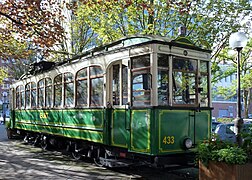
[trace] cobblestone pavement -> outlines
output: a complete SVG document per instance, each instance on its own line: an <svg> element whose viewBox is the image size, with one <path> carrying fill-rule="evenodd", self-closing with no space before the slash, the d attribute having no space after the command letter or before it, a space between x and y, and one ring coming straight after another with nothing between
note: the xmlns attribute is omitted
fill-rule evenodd
<svg viewBox="0 0 252 180"><path fill-rule="evenodd" d="M94 163L81 161L79 162L73 161L69 156L64 155L60 152L54 151L44 151L40 148L34 147L30 145L25 145L22 141L18 140L7 140L5 129L3 125L0 125L0 179L7 179L5 180L13 179L24 180L28 179L51 180L68 180L91 179L126 179L124 180L133 179L158 179L179 180L188 179L188 173L189 174L193 174L189 179L194 179L197 175L194 169L189 169L185 170L182 174L180 172L163 170L159 170L146 167L135 167L115 169L107 169L102 167L98 167L93 164Z"/></svg>

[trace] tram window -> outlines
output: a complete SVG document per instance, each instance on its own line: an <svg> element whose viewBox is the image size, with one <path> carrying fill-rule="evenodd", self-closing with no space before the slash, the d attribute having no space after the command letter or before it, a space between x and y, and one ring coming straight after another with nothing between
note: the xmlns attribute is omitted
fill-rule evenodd
<svg viewBox="0 0 252 180"><path fill-rule="evenodd" d="M51 78L46 78L45 81L45 107L51 107L52 105L52 82Z"/></svg>
<svg viewBox="0 0 252 180"><path fill-rule="evenodd" d="M36 86L35 82L31 82L31 107L36 107L36 97L37 93Z"/></svg>
<svg viewBox="0 0 252 180"><path fill-rule="evenodd" d="M96 106L101 106L103 103L103 79L102 77L100 78L91 79L91 105Z"/></svg>
<svg viewBox="0 0 252 180"><path fill-rule="evenodd" d="M120 66L118 63L117 65L113 65L113 81L112 85L113 91L113 105L120 105Z"/></svg>
<svg viewBox="0 0 252 180"><path fill-rule="evenodd" d="M26 84L25 89L25 106L26 108L30 108L30 103L31 103L30 99L31 95L30 97L31 93L31 89L30 84L31 83Z"/></svg>
<svg viewBox="0 0 252 180"><path fill-rule="evenodd" d="M158 104L161 105L168 105L168 99L169 85L168 86L169 79L169 75L168 77L169 71L169 66L168 55L162 54L158 54L158 77L157 81L158 87Z"/></svg>
<svg viewBox="0 0 252 180"><path fill-rule="evenodd" d="M150 90L151 84L150 65L150 57L149 55L145 55L145 56L136 57L132 58L132 95L133 97L132 98L133 106L145 106L150 105L150 100L151 94L150 96L151 91Z"/></svg>
<svg viewBox="0 0 252 180"><path fill-rule="evenodd" d="M92 66L94 67L90 67L90 101L91 99L90 105L93 106L102 106L103 104L103 72L101 68L96 66Z"/></svg>
<svg viewBox="0 0 252 180"><path fill-rule="evenodd" d="M200 61L200 76L201 76L199 80L199 88L200 92L199 90L200 96L200 105L201 107L205 107L208 106L209 98L209 93L208 86L209 88L208 77L208 62L204 61Z"/></svg>
<svg viewBox="0 0 252 180"><path fill-rule="evenodd" d="M95 76L104 74L103 73L103 72L101 68L96 66L92 66L91 68L90 66L90 76Z"/></svg>
<svg viewBox="0 0 252 180"><path fill-rule="evenodd" d="M74 104L74 90L73 75L72 73L65 73L64 75L65 91L64 89L65 93L64 91L65 99L65 106L70 107L68 106L73 106Z"/></svg>
<svg viewBox="0 0 252 180"><path fill-rule="evenodd" d="M37 91L35 82L31 82L31 107L36 107L36 101Z"/></svg>
<svg viewBox="0 0 252 180"><path fill-rule="evenodd" d="M19 108L20 106L20 87L19 85L16 89L16 108Z"/></svg>
<svg viewBox="0 0 252 180"><path fill-rule="evenodd" d="M145 105L149 105L150 103L150 78L149 74L143 74L137 75L139 74L133 74L133 84L132 82L133 90L133 105L138 106Z"/></svg>
<svg viewBox="0 0 252 180"><path fill-rule="evenodd" d="M120 63L121 64L116 64L112 66L113 70L112 88L113 92L113 105L126 105L128 102L128 67Z"/></svg>
<svg viewBox="0 0 252 180"><path fill-rule="evenodd" d="M173 103L176 104L196 104L196 78L197 62L196 60L188 59L184 59L176 57L174 58L173 59L173 74L172 72L173 78Z"/></svg>
<svg viewBox="0 0 252 180"><path fill-rule="evenodd" d="M40 107L40 108L44 106L44 79L41 79L38 83L38 107Z"/></svg>
<svg viewBox="0 0 252 180"><path fill-rule="evenodd" d="M150 65L150 57L149 55L145 55L145 56L136 57L132 58L132 68L134 69L138 68L149 67Z"/></svg>
<svg viewBox="0 0 252 180"><path fill-rule="evenodd" d="M122 88L123 98L122 98L123 100L122 104L125 105L128 103L128 67L124 65L122 65Z"/></svg>
<svg viewBox="0 0 252 180"><path fill-rule="evenodd" d="M88 94L87 91L88 93L87 74L87 68L85 68L81 70L77 73L77 80L76 78L77 82L77 105L85 105L86 107L87 103Z"/></svg>
<svg viewBox="0 0 252 180"><path fill-rule="evenodd" d="M61 74L57 76L56 76L54 80L54 106L56 107L60 107L62 104L62 74Z"/></svg>
<svg viewBox="0 0 252 180"><path fill-rule="evenodd" d="M20 86L20 90L21 94L20 92L21 99L20 97L21 101L21 108L24 108L25 106L25 93L24 86Z"/></svg>

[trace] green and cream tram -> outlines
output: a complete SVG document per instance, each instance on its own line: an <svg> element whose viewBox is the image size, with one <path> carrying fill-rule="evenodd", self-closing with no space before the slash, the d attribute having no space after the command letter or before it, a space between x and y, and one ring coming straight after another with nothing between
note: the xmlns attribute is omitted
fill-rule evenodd
<svg viewBox="0 0 252 180"><path fill-rule="evenodd" d="M24 135L26 140L31 139L45 148L54 143L63 145L77 158L84 156L93 158L102 165L111 166L116 165L115 160L126 159L142 160L154 164L186 163L193 153L198 142L210 138L211 128L210 68L210 50L199 48L183 36L173 40L158 36L145 36L133 36L124 38L104 46L91 49L78 58L66 61L60 65L56 63L42 62L33 64L32 70L11 86L11 128Z"/></svg>

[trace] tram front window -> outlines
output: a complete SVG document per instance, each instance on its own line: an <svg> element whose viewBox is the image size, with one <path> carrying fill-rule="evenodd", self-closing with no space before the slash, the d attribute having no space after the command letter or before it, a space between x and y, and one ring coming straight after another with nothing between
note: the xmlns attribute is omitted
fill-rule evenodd
<svg viewBox="0 0 252 180"><path fill-rule="evenodd" d="M207 107L209 104L209 90L208 86L209 88L208 77L209 75L208 70L209 70L208 66L208 62L204 61L200 61L200 73L201 77L199 79L199 87L201 91L200 92L200 106L203 107Z"/></svg>
<svg viewBox="0 0 252 180"><path fill-rule="evenodd" d="M172 75L173 83L173 103L176 104L196 104L196 83L197 65L197 61L192 59L183 59L178 57L174 57L176 58L173 58L173 71Z"/></svg>
<svg viewBox="0 0 252 180"><path fill-rule="evenodd" d="M135 106L148 105L150 104L150 75L148 74L138 74L133 76L133 102Z"/></svg>
<svg viewBox="0 0 252 180"><path fill-rule="evenodd" d="M169 66L168 55L162 54L158 54L158 88L158 104L161 105L168 105L168 90L169 86L168 84L169 78L168 73L169 75Z"/></svg>
<svg viewBox="0 0 252 180"><path fill-rule="evenodd" d="M126 66L120 61L121 62L116 62L112 67L111 66L113 75L112 78L112 95L111 93L113 105L126 105L128 102L128 67Z"/></svg>
<svg viewBox="0 0 252 180"><path fill-rule="evenodd" d="M132 96L133 106L145 106L150 105L151 91L151 83L150 64L150 56L148 55L144 55L146 56L141 56L132 58Z"/></svg>

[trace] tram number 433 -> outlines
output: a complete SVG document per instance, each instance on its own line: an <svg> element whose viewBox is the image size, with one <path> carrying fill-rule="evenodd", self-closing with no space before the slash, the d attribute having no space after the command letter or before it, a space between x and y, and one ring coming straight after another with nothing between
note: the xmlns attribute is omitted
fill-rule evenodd
<svg viewBox="0 0 252 180"><path fill-rule="evenodd" d="M175 140L175 137L173 136L164 136L163 140L163 144L174 144Z"/></svg>

